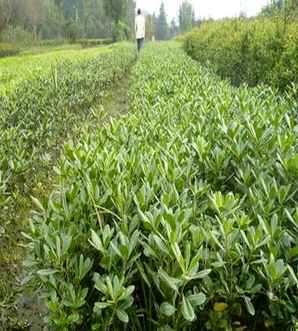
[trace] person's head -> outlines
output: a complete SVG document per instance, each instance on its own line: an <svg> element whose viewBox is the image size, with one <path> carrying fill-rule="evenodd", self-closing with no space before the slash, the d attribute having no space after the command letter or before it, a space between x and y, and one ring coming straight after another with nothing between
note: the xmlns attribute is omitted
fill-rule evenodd
<svg viewBox="0 0 298 331"><path fill-rule="evenodd" d="M141 9L138 9L137 12L138 15L141 15Z"/></svg>

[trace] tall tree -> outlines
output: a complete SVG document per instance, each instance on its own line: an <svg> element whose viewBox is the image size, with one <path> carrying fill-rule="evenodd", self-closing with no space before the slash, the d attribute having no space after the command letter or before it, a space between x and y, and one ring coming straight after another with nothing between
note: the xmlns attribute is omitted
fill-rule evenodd
<svg viewBox="0 0 298 331"><path fill-rule="evenodd" d="M195 16L194 9L192 5L188 0L184 0L181 5L179 9L179 19L180 31L183 33L190 31L194 25L195 21Z"/></svg>
<svg viewBox="0 0 298 331"><path fill-rule="evenodd" d="M60 6L54 1L52 0L44 0L43 7L41 27L41 37L45 39L54 39L62 37L62 33L64 22L64 16Z"/></svg>
<svg viewBox="0 0 298 331"><path fill-rule="evenodd" d="M43 0L27 0L26 3L26 14L29 19L30 24L32 28L33 34L35 39L37 39L37 34L40 27L41 27L42 21L43 4Z"/></svg>
<svg viewBox="0 0 298 331"><path fill-rule="evenodd" d="M33 34L36 38L46 38L50 39L64 36L69 37L70 35L79 37L90 38L109 38L113 35L123 38L131 38L134 30L135 8L135 0L0 0L0 32L2 40L15 42L20 41L27 37L29 42L31 41Z"/></svg>
<svg viewBox="0 0 298 331"><path fill-rule="evenodd" d="M280 11L283 5L283 0L272 0L271 3L264 7L261 13L261 15L266 16L270 16L274 15L277 11Z"/></svg>
<svg viewBox="0 0 298 331"><path fill-rule="evenodd" d="M156 18L155 14L151 15L152 14L148 14L147 16L146 14L146 30L145 28L146 34L146 39L150 41L152 41L155 36L156 24Z"/></svg>
<svg viewBox="0 0 298 331"><path fill-rule="evenodd" d="M81 10L79 13L81 23L83 27L83 31L84 37L88 38L102 38L110 34L110 28L108 24L111 20L106 14L104 8L104 4L103 0L80 0L81 4L80 6Z"/></svg>
<svg viewBox="0 0 298 331"><path fill-rule="evenodd" d="M278 14L285 14L294 16L297 15L298 5L298 0L272 0L270 4L263 8L261 15L266 16L272 16Z"/></svg>
<svg viewBox="0 0 298 331"><path fill-rule="evenodd" d="M126 22L129 28L130 32L130 38L133 38L134 33L135 21L136 3L134 0L128 0L127 9L127 13Z"/></svg>
<svg viewBox="0 0 298 331"><path fill-rule="evenodd" d="M128 0L104 0L104 5L105 11L108 16L111 20L112 27L113 39L116 40L117 38L117 30L121 25L122 27L121 20L125 20L127 12L128 4Z"/></svg>
<svg viewBox="0 0 298 331"><path fill-rule="evenodd" d="M175 18L173 18L170 25L170 37L172 38L178 35L179 33L179 28L176 22Z"/></svg>
<svg viewBox="0 0 298 331"><path fill-rule="evenodd" d="M156 32L156 38L159 40L164 40L168 39L169 33L169 28L167 20L167 17L165 9L164 2L162 2L160 8L159 15L157 19Z"/></svg>
<svg viewBox="0 0 298 331"><path fill-rule="evenodd" d="M116 23L118 22L126 16L128 5L128 0L104 0L104 6L106 14Z"/></svg>
<svg viewBox="0 0 298 331"><path fill-rule="evenodd" d="M17 6L17 1L15 0L0 0L0 34L8 25L8 24L12 23L13 16Z"/></svg>

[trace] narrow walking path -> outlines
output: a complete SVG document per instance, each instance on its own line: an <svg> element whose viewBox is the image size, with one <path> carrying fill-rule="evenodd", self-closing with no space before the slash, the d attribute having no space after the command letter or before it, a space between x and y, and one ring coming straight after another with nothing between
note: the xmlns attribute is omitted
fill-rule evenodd
<svg viewBox="0 0 298 331"><path fill-rule="evenodd" d="M131 82L131 76L129 72L126 77L119 81L115 84L114 88L107 92L107 94L103 101L102 106L103 106L104 114L108 117L112 117L127 113L129 110L129 93Z"/></svg>
<svg viewBox="0 0 298 331"><path fill-rule="evenodd" d="M43 321L43 317L45 310L42 300L39 296L34 296L23 289L21 284L22 280L22 263L21 259L24 258L24 249L21 247L16 247L20 261L15 261L16 267L14 271L10 276L15 278L9 286L11 289L11 296L7 302L3 303L0 302L0 330L7 331L19 331L23 330L38 331L43 330L44 326ZM128 71L126 76L122 79L114 83L110 90L106 91L104 98L100 104L92 108L93 115L88 117L80 129L82 129L86 126L98 127L111 118L129 112L129 92L131 81L131 75ZM37 186L33 189L34 195L40 201L45 200L55 185L56 179L51 169L43 178L45 182L39 182ZM31 211L35 208L29 197L26 206L16 216L17 219L22 220L23 224L27 225L27 220L30 219ZM74 137L67 137L65 141L70 139L74 139ZM75 136L78 137L80 133L79 131ZM59 154L56 158L59 159Z"/></svg>

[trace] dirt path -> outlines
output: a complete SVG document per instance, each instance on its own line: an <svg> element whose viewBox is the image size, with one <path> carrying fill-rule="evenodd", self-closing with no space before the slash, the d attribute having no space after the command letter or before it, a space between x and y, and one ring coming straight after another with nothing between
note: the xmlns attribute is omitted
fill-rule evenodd
<svg viewBox="0 0 298 331"><path fill-rule="evenodd" d="M102 104L104 112L104 114L106 114L108 118L116 116L127 113L129 110L129 98L128 94L130 89L131 81L131 77L129 73L125 78L117 82L112 90L109 91L104 99Z"/></svg>
<svg viewBox="0 0 298 331"><path fill-rule="evenodd" d="M23 290L20 284L21 282L21 275L16 275L16 279L11 283L15 283L15 286L10 289L14 291L11 295L10 301L5 303L0 302L0 330L7 331L40 331L45 330L43 320L43 316L46 311L41 299L40 295L33 296L31 293ZM131 81L130 73L128 72L124 78L115 83L113 87L107 92L103 99L101 104L92 108L94 115L93 119L88 119L85 125L98 126L111 118L129 112L129 92ZM34 190L35 196L42 200L46 198L54 186L55 178L54 178L49 181L45 179L44 184L40 183ZM16 217L25 220L30 218L31 210L35 207L30 203L19 213L21 214ZM48 188L45 190L40 190L40 185ZM20 252L20 256L22 256L23 252L21 248ZM26 225L26 220L22 222ZM21 270L20 266L16 269ZM93 121L95 117L97 120Z"/></svg>

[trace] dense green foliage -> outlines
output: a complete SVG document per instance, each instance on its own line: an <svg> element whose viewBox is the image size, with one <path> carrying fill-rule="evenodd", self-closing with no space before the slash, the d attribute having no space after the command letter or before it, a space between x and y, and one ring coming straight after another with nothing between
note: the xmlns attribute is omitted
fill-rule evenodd
<svg viewBox="0 0 298 331"><path fill-rule="evenodd" d="M132 38L134 32L135 0L0 0L0 40L26 45L39 42L45 39L58 39L65 38L73 42L79 38L88 38L88 39L117 37L119 22L127 27L128 33L128 38Z"/></svg>
<svg viewBox="0 0 298 331"><path fill-rule="evenodd" d="M14 88L0 94L0 200L1 212L0 210L1 227L6 223L5 214L10 215L11 209L6 208L10 203L15 206L18 193L28 194L35 183L34 179L42 169L42 167L47 165L54 152L59 141L75 127L78 120L84 116L86 110L96 101L100 100L104 92L111 83L124 75L133 60L133 51L130 45L116 46L112 51L104 54L93 52L93 57L74 57L62 60L47 70L48 63L44 65L44 73L29 76L30 79L19 82Z"/></svg>
<svg viewBox="0 0 298 331"><path fill-rule="evenodd" d="M43 196L49 191L53 181L53 167L60 153L62 144L65 139L78 136L82 126L89 122L93 128L100 124L99 116L102 112L101 104L103 96L108 93L113 84L124 76L133 60L133 53L132 46L123 44L118 44L107 47L103 47L81 50L79 44L77 48L67 45L53 49L47 48L48 53L35 55L36 49L27 51L25 55L4 58L0 59L0 226L0 330L25 330L26 320L35 323L37 319L32 317L36 309L32 306L32 313L24 317L23 299L18 299L23 289L20 282L21 276L21 262L23 258L24 250L20 245L20 233L27 225L27 219L32 206L30 195Z"/></svg>
<svg viewBox="0 0 298 331"><path fill-rule="evenodd" d="M155 27L156 33L156 39L160 40L164 40L168 39L169 35L169 28L167 20L167 16L166 14L164 2L161 2L160 11L159 9L159 14L156 20L156 29Z"/></svg>
<svg viewBox="0 0 298 331"><path fill-rule="evenodd" d="M136 1L132 0L0 0L0 41L18 44L25 47L47 43L59 43L66 40L75 43L79 39L94 39L111 38L114 40L134 39L136 5ZM168 24L167 18L167 14L162 4L158 17L153 14L146 13L147 37L151 41L154 34L156 39L167 39L176 35L180 32L188 31L193 25L194 21L194 14L192 5L187 0L184 0L179 10L179 19L180 27L176 23L176 19L172 20L171 25Z"/></svg>
<svg viewBox="0 0 298 331"><path fill-rule="evenodd" d="M184 0L180 5L178 15L178 19L172 18L171 22L172 23L168 24L169 17L167 15L164 3L162 0L158 15L156 18L155 13L153 16L149 15L147 17L147 25L146 29L149 31L147 34L148 39L151 40L153 34L157 40L164 40L171 39L175 37L180 33L184 33L190 31L195 24L195 14L193 5L188 0Z"/></svg>
<svg viewBox="0 0 298 331"><path fill-rule="evenodd" d="M82 46L83 48L94 47L102 45L108 45L112 43L112 39L81 39L78 41Z"/></svg>
<svg viewBox="0 0 298 331"><path fill-rule="evenodd" d="M81 50L80 44L75 47L73 45L69 45L69 50L67 45L55 48L41 47L45 49L45 53L40 53L41 49L37 48L37 55L33 48L27 53L25 52L20 56L7 57L0 59L0 94L7 93L11 90L15 90L15 87L23 81L27 81L43 75L49 73L53 67L55 67L60 61L69 61L76 62L89 60L95 57L99 54L109 52L112 50L112 46L108 47L101 47L83 50Z"/></svg>
<svg viewBox="0 0 298 331"><path fill-rule="evenodd" d="M189 32L193 27L195 22L195 14L193 6L191 2L188 1L190 0L184 0L181 5L179 9L179 18L180 32L183 33Z"/></svg>
<svg viewBox="0 0 298 331"><path fill-rule="evenodd" d="M11 44L8 44L0 43L0 57L2 57L14 55L18 54L19 52L18 48Z"/></svg>
<svg viewBox="0 0 298 331"><path fill-rule="evenodd" d="M265 16L270 17L278 15L278 16L282 16L286 19L290 17L298 17L298 1L296 0L271 0L269 5L265 6L261 12L261 16Z"/></svg>
<svg viewBox="0 0 298 331"><path fill-rule="evenodd" d="M237 90L199 66L174 45L159 45L146 48L134 71L135 78L131 94L131 113L110 123L97 132L86 132L77 144L67 144L57 173L62 185L43 203L36 201L38 210L33 217L27 237L30 254L26 264L30 275L43 288L50 314L48 322L53 330L245 330L290 330L297 320L298 294L298 255L297 246L298 224L298 208L297 183L298 177L297 100L275 95L271 89L242 87Z"/></svg>
<svg viewBox="0 0 298 331"><path fill-rule="evenodd" d="M209 22L194 30L186 36L185 45L186 51L195 59L204 64L210 64L217 74L222 77L230 79L233 84L238 85L242 83L246 83L250 86L254 86L258 84L263 83L270 85L284 91L291 87L292 83L298 84L298 23L294 21L286 23L280 18L276 18L276 20L271 19L245 20L231 20L219 22Z"/></svg>

